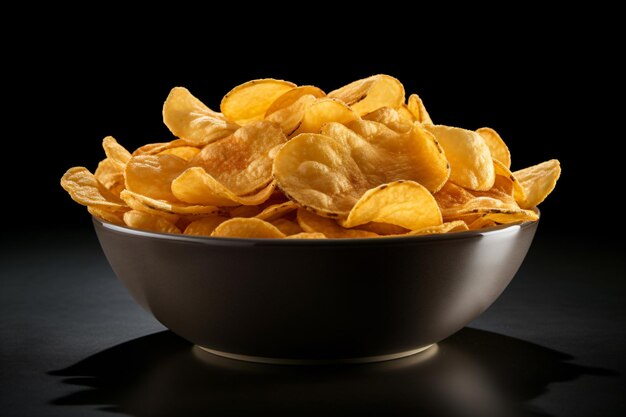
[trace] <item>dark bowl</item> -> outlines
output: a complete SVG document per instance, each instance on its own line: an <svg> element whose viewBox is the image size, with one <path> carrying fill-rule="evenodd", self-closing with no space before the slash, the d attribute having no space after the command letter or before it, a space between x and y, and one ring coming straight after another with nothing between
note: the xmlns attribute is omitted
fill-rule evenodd
<svg viewBox="0 0 626 417"><path fill-rule="evenodd" d="M391 238L306 240L212 238L154 233L113 225L94 218L95 229L104 252L116 274L139 304L172 331L210 352L231 358L273 363L366 362L398 358L421 351L456 332L488 308L507 286L519 268L531 244L538 222L529 222L482 230L435 235Z"/></svg>

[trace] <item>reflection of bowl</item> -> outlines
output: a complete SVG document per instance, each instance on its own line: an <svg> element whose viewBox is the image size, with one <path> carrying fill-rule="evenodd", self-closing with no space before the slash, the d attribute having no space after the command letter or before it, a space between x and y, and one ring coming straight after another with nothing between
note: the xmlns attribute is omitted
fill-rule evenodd
<svg viewBox="0 0 626 417"><path fill-rule="evenodd" d="M415 353L451 335L483 312L507 286L524 259L537 227L537 221L488 229L439 235L374 239L304 240L210 238L147 232L109 224L94 218L96 232L112 268L137 301L172 331L214 353L233 358L278 363L329 361L364 362L396 358Z"/></svg>

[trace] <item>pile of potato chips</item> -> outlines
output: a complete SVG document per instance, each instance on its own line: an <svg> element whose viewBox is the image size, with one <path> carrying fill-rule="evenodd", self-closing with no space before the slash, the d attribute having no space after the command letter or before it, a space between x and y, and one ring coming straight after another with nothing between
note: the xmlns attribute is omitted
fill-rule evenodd
<svg viewBox="0 0 626 417"><path fill-rule="evenodd" d="M534 208L552 191L561 172L557 159L511 173L511 153L497 132L487 127L474 131L433 123L420 97L412 93L406 101L403 84L389 75L375 75L349 84L327 94L315 86L298 86L286 81L270 79L254 80L233 88L222 100L219 113L210 109L183 87L173 88L163 106L163 120L176 138L168 142L147 144L131 153L109 136L102 143L106 155L93 174L84 167L70 168L60 183L75 201L86 206L91 214L107 222L145 230L203 236L253 238L355 238L442 233L482 228L539 218Z"/></svg>

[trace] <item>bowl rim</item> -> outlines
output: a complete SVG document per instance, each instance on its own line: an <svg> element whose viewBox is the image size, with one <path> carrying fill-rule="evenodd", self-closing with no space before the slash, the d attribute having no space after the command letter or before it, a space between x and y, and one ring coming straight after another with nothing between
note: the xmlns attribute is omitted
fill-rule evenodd
<svg viewBox="0 0 626 417"><path fill-rule="evenodd" d="M423 242L444 241L464 239L513 233L519 230L528 228L538 224L541 216L539 209L534 208L539 216L537 220L512 223L482 229L424 235L371 238L336 238L314 239L288 239L266 238L247 238L215 237L165 233L136 229L111 223L91 215L92 221L107 230L127 235L198 244L221 246L237 246L241 247L252 246L278 246L282 247L301 246L331 247L372 245L377 246L384 246L402 244L413 244Z"/></svg>

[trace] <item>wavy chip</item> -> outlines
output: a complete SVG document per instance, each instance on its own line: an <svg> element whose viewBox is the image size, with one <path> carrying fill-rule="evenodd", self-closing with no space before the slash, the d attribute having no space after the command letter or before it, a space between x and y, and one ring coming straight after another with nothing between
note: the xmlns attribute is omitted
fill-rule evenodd
<svg viewBox="0 0 626 417"><path fill-rule="evenodd" d="M217 227L222 223L230 219L226 217L216 215L200 218L202 219L195 220L189 223L184 230L184 234L190 235L201 236L210 236Z"/></svg>
<svg viewBox="0 0 626 417"><path fill-rule="evenodd" d="M234 218L221 223L213 232L211 236L216 237L256 238L283 238L286 236L280 230L270 223L256 218Z"/></svg>
<svg viewBox="0 0 626 417"><path fill-rule="evenodd" d="M533 208L545 200L546 197L553 191L560 176L561 171L560 164L558 160L553 159L521 170L515 171L513 174L518 180L521 186L524 190L524 199L518 203L522 208L529 209Z"/></svg>
<svg viewBox="0 0 626 417"><path fill-rule="evenodd" d="M492 157L489 149L485 142L478 133L464 129L449 126L424 124L424 127L434 135L444 150L450 165L450 181L468 189L482 191L488 190L492 187L495 180L495 174Z"/></svg>
<svg viewBox="0 0 626 417"><path fill-rule="evenodd" d="M502 163L505 167L510 169L511 165L511 154L505 142L494 129L488 127L484 127L476 130L477 133L482 137L489 149L493 159Z"/></svg>
<svg viewBox="0 0 626 417"><path fill-rule="evenodd" d="M126 207L121 200L100 183L88 169L83 167L75 167L69 169L63 176L61 180L61 185L70 195L73 200L82 205L95 207L105 209L112 211L124 211Z"/></svg>
<svg viewBox="0 0 626 417"><path fill-rule="evenodd" d="M328 238L358 238L379 237L379 234L357 229L347 229L338 224L335 220L319 216L305 209L301 208L297 210L297 220L299 225L305 232L312 233L322 233Z"/></svg>
<svg viewBox="0 0 626 417"><path fill-rule="evenodd" d="M293 89L296 85L288 81L272 79L258 79L247 82L236 87L226 94L222 100L220 106L221 111L226 118L239 124L244 125L250 122L263 119L267 111L276 99L288 91Z"/></svg>
<svg viewBox="0 0 626 417"><path fill-rule="evenodd" d="M221 113L213 111L189 92L186 88L180 87L175 87L171 91L166 100L163 107L163 120L165 124L174 135L182 139L188 144L198 146L202 146L229 135L238 129L238 125L227 120Z"/></svg>
<svg viewBox="0 0 626 417"><path fill-rule="evenodd" d="M267 121L257 121L249 124L237 130L233 135L207 145L189 162L189 166L200 167L208 174L235 195L242 196L253 193L263 188L272 181L272 171L273 155L287 139L279 127Z"/></svg>
<svg viewBox="0 0 626 417"><path fill-rule="evenodd" d="M339 100L330 98L317 99L306 107L300 123L293 135L297 135L303 133L318 133L324 124L333 122L345 124L357 119L359 117L352 108Z"/></svg>
<svg viewBox="0 0 626 417"><path fill-rule="evenodd" d="M136 210L131 210L123 214L123 219L126 225L132 228L163 233L180 234L180 230L175 225L175 224L162 217Z"/></svg>
<svg viewBox="0 0 626 417"><path fill-rule="evenodd" d="M289 107L305 96L312 96L315 98L320 98L325 96L325 93L320 88L309 85L304 86L299 86L287 91L277 98L270 106L265 113L266 118L276 111Z"/></svg>
<svg viewBox="0 0 626 417"><path fill-rule="evenodd" d="M226 206L251 205L257 205L262 203L269 199L272 195L276 186L274 182L271 182L263 188L255 193L241 196L235 194L200 167L193 167L186 170L171 182L171 190L176 199L191 204Z"/></svg>
<svg viewBox="0 0 626 417"><path fill-rule="evenodd" d="M407 107L408 110L416 121L425 124L433 124L432 120L423 103L420 97L416 94L411 94L409 97Z"/></svg>
<svg viewBox="0 0 626 417"><path fill-rule="evenodd" d="M442 222L442 215L435 199L425 187L413 181L399 181L382 185L374 189L369 190L358 200L345 221L341 221L342 226L349 228L372 222L378 222L391 224L403 227L410 230L415 230L427 227L439 226Z"/></svg>
<svg viewBox="0 0 626 417"><path fill-rule="evenodd" d="M172 181L180 175L187 167L188 163L183 159L173 155L139 155L131 158L127 164L125 170L125 185L127 190L158 200L177 201L171 189Z"/></svg>
<svg viewBox="0 0 626 417"><path fill-rule="evenodd" d="M344 86L329 93L327 97L339 99L351 107L357 114L361 116L383 107L397 108L404 103L405 95L404 86L396 78L383 74L379 74L363 79L355 81Z"/></svg>

